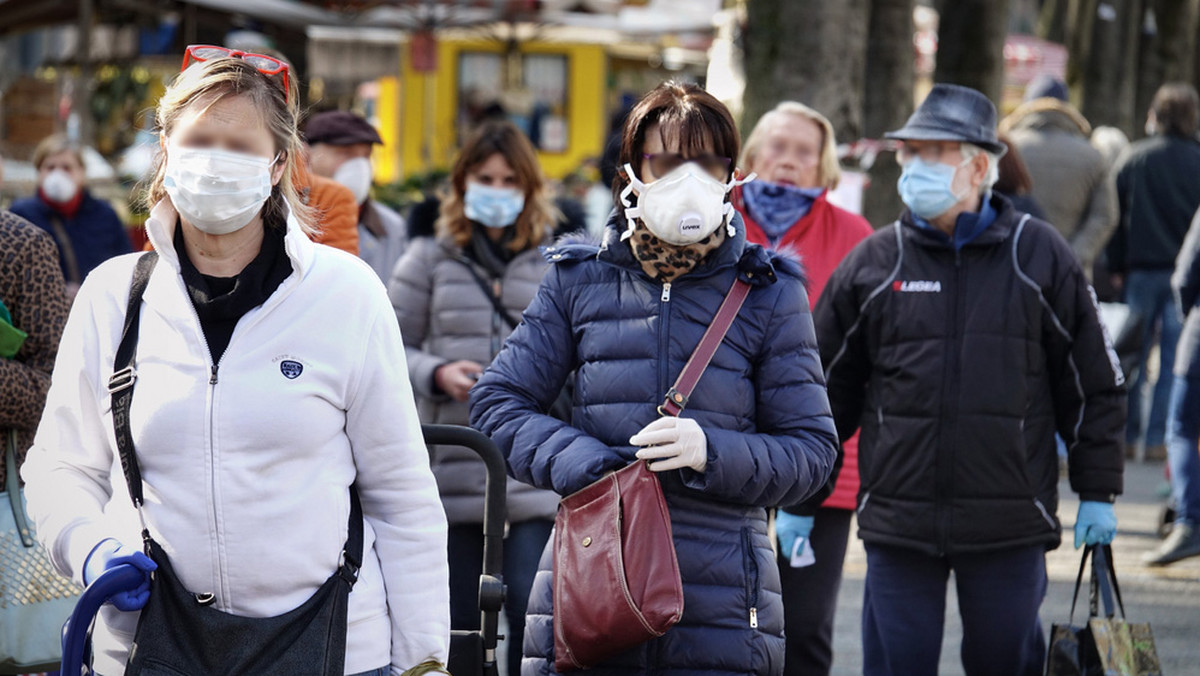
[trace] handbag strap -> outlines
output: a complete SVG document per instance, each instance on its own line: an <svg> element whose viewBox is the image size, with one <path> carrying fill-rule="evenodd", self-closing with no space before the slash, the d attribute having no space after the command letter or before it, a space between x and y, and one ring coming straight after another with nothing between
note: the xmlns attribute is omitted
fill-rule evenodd
<svg viewBox="0 0 1200 676"><path fill-rule="evenodd" d="M1111 549L1111 545L1097 545L1093 560L1093 571L1105 606L1106 616L1110 618L1114 616L1113 597L1117 600L1116 608L1120 610L1121 618L1125 618L1125 611L1116 576L1114 563Z"/></svg>
<svg viewBox="0 0 1200 676"><path fill-rule="evenodd" d="M137 377L135 365L142 299L150 277L158 259L157 252L151 251L140 256L134 268L129 297L121 337L114 360L114 371L109 380L108 389L112 399L111 404L117 448L126 482L134 505L139 511L144 503L143 484L134 449L129 417L134 384ZM143 535L149 535L143 528Z"/></svg>
<svg viewBox="0 0 1200 676"><path fill-rule="evenodd" d="M722 302L709 326L662 403L657 409L661 416L677 416L684 410L694 389L737 315L750 289L750 284L736 277L732 286Z"/></svg>
<svg viewBox="0 0 1200 676"><path fill-rule="evenodd" d="M1092 546L1086 546L1083 551L1075 585L1070 614L1069 619L1069 624L1074 625L1073 618L1078 598L1081 588L1084 571L1086 570L1088 558L1092 550Z"/></svg>
<svg viewBox="0 0 1200 676"><path fill-rule="evenodd" d="M144 253L137 261L132 277L130 294L121 337L114 360L114 373L110 378L108 388L112 396L113 421L118 451L130 496L139 514L144 503L143 482L134 447L129 416L134 384L137 378L136 357L142 298L158 258L155 251ZM348 520L348 535L339 566L339 574L353 587L362 564L363 536L363 520L360 497L353 483L350 487L350 512ZM150 539L149 531L143 519L143 539Z"/></svg>
<svg viewBox="0 0 1200 676"><path fill-rule="evenodd" d="M488 283L478 271L469 259L464 256L459 255L453 259L463 265L470 273L473 279L493 306L496 313L509 325L510 329L515 329L520 321L513 317L507 308L505 308L501 300L495 291Z"/></svg>
<svg viewBox="0 0 1200 676"><path fill-rule="evenodd" d="M49 218L66 265L65 277L67 282L72 282L78 284L82 282L82 277L73 246L69 235L62 220L58 214L51 212Z"/></svg>
<svg viewBox="0 0 1200 676"><path fill-rule="evenodd" d="M17 433L15 429L10 428L7 435L5 459L6 467L6 490L15 524L23 546L29 549L36 544L30 528L21 493L16 459Z"/></svg>

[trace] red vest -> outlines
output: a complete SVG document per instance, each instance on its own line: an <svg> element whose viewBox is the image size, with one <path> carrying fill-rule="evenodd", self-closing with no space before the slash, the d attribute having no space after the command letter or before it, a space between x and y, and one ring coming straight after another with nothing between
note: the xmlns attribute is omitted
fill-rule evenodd
<svg viewBox="0 0 1200 676"><path fill-rule="evenodd" d="M799 255L805 270L810 309L814 308L832 272L853 247L874 232L867 221L859 216L828 203L823 192L813 203L809 212L790 227L774 248L783 251L790 251ZM857 462L858 432L843 443L844 456L842 468L832 493L823 503L823 507L851 510L855 509L859 482ZM731 200L745 222L747 240L769 248L770 244L765 233L747 211L739 186L733 192Z"/></svg>

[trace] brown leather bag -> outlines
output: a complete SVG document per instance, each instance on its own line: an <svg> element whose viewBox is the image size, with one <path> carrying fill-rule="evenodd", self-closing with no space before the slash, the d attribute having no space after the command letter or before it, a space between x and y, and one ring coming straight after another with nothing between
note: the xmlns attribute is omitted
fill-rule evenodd
<svg viewBox="0 0 1200 676"><path fill-rule="evenodd" d="M646 467L646 462L638 461L606 476L562 500L555 526L554 625L555 641L555 669L560 672L588 667L662 634L682 618L683 592L666 502L657 476Z"/></svg>
<svg viewBox="0 0 1200 676"><path fill-rule="evenodd" d="M589 667L661 635L681 619L683 612L683 591L668 510L658 476L641 460L610 474L561 500L555 523L553 598L554 608L555 668L559 673ZM689 397L727 331L750 289L747 283L736 279L706 332L659 409L661 415L678 415L686 405Z"/></svg>

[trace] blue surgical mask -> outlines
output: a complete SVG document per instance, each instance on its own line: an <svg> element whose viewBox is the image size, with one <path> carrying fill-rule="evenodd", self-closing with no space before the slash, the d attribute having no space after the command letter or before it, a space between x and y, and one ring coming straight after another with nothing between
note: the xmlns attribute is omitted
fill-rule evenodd
<svg viewBox="0 0 1200 676"><path fill-rule="evenodd" d="M963 195L958 195L953 191L952 183L957 170L971 160L967 159L956 167L939 162L927 162L917 156L904 165L898 184L899 193L902 200L915 216L927 220L940 216L962 199Z"/></svg>
<svg viewBox="0 0 1200 676"><path fill-rule="evenodd" d="M468 182L464 200L464 213L468 219L490 228L503 228L511 226L517 219L524 207L525 198L523 192L516 188L503 188L486 186L478 183Z"/></svg>

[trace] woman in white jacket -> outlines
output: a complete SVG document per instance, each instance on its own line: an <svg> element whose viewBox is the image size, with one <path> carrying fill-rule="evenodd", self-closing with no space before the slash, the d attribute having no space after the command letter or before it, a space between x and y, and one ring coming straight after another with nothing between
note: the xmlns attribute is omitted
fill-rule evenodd
<svg viewBox="0 0 1200 676"><path fill-rule="evenodd" d="M348 599L342 674L384 674L446 663L449 639L446 522L420 431L399 331L379 277L357 258L307 240L305 216L289 180L300 151L294 92L285 64L267 57L211 47L189 47L184 69L157 106L163 153L148 192L153 208L146 227L159 259L142 298L130 427L146 502L135 510L121 470L108 391L137 255L114 258L94 271L85 282L68 320L41 425L23 471L29 509L56 568L85 584L118 562L153 569L138 539L148 533L185 590L227 615L262 619L287 613L315 597L342 567L354 486L364 515L362 564ZM145 652L138 611L159 592L163 561L154 582L103 607L94 632L95 671L106 676L125 672L136 628L138 654ZM336 621L327 632L340 650L341 630Z"/></svg>

